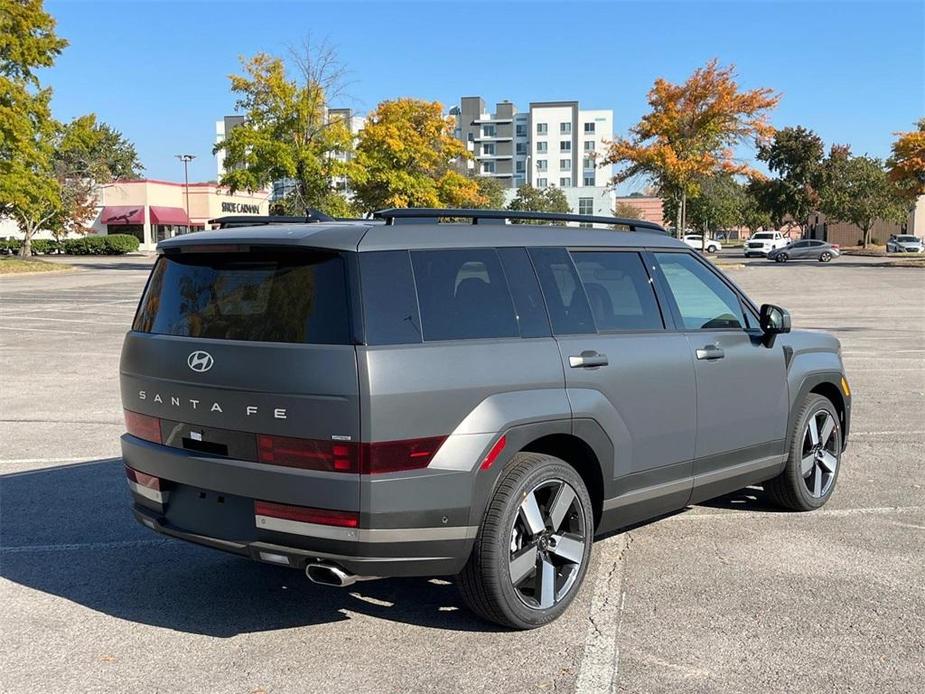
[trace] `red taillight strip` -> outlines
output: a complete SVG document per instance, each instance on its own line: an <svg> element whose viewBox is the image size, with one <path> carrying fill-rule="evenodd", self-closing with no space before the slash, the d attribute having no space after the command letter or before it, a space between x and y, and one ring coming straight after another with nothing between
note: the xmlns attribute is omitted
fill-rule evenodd
<svg viewBox="0 0 925 694"><path fill-rule="evenodd" d="M132 435L155 443L162 443L162 441L159 418L135 412L128 410L124 410L124 416L127 432Z"/></svg>
<svg viewBox="0 0 925 694"><path fill-rule="evenodd" d="M162 488L160 479L134 469L126 465L125 470L127 481L130 489L135 493L157 503L161 504L165 503L167 496L167 492Z"/></svg>
<svg viewBox="0 0 925 694"><path fill-rule="evenodd" d="M255 516L259 525L267 525L260 522L260 518L273 519L279 519L299 523L336 526L350 528L356 528L359 524L359 514L355 512L342 511L296 506L260 501L255 501Z"/></svg>
<svg viewBox="0 0 925 694"><path fill-rule="evenodd" d="M319 471L373 474L421 469L427 467L445 440L444 436L372 443L362 443L331 441L262 435L258 435L258 460L263 463Z"/></svg>

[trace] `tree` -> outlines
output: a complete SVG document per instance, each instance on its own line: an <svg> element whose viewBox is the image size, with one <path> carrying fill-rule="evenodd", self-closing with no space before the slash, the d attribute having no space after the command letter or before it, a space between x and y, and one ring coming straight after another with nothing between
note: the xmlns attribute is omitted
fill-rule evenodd
<svg viewBox="0 0 925 694"><path fill-rule="evenodd" d="M912 201L925 193L925 118L918 120L916 131L896 133L897 139L892 146L892 154L887 163L890 177L905 198Z"/></svg>
<svg viewBox="0 0 925 694"><path fill-rule="evenodd" d="M768 180L756 180L753 184L753 190L766 207L768 212L781 226L787 219L802 226L813 211L818 209L824 151L823 140L812 131L798 126L778 130L771 141L759 145L757 155L758 159L767 163L768 167L778 177Z"/></svg>
<svg viewBox="0 0 925 694"><path fill-rule="evenodd" d="M631 129L629 138L620 137L611 143L602 163L619 167L613 182L620 183L640 175L650 176L663 197L673 197L678 200L677 227L682 230L686 223L686 199L697 193L699 181L719 172L745 174L754 173L750 167L734 160L732 148L750 139L761 141L772 135L773 130L767 121L768 113L778 102L780 97L767 87L741 91L735 79L734 66L720 67L715 59L691 75L684 84L675 85L662 78L657 79L648 96L650 111Z"/></svg>
<svg viewBox="0 0 925 694"><path fill-rule="evenodd" d="M524 184L517 189L516 194L507 208L513 211L548 212L556 212L569 213L570 209L567 198L561 189L553 187L542 189L536 188L528 184ZM515 223L530 223L532 220L511 220ZM532 223L550 224L553 222L547 222L536 220Z"/></svg>
<svg viewBox="0 0 925 694"><path fill-rule="evenodd" d="M614 211L614 215L617 217L631 219L643 219L643 214L641 209L631 203L621 200L616 203Z"/></svg>
<svg viewBox="0 0 925 694"><path fill-rule="evenodd" d="M477 181L460 173L455 164L468 156L464 144L453 136L451 121L443 116L441 103L407 98L381 102L368 117L364 128L359 135L352 183L357 204L365 211L394 207L479 207L487 201L480 191Z"/></svg>
<svg viewBox="0 0 925 694"><path fill-rule="evenodd" d="M68 43L55 35L55 21L44 9L41 0L0 0L0 215L14 216L23 232L24 239L20 255L30 256L32 236L59 212L61 205L59 189L53 173L52 161L55 126L49 107L51 92L49 88L42 89L36 74L37 69L50 66Z"/></svg>
<svg viewBox="0 0 925 694"><path fill-rule="evenodd" d="M245 189L252 192L264 188L274 181L289 180L292 185L287 204L300 214L310 206L335 215L343 211L345 202L335 188L335 179L349 174L352 169L349 157L341 156L352 151L353 139L348 123L330 113L329 100L340 93L344 72L333 49L324 44L316 47L307 41L301 50L291 52L298 78L289 78L283 59L262 53L241 61L244 74L230 76L232 92L238 95L236 109L244 113L244 122L232 129L213 151L224 150L226 172L219 182L233 190Z"/></svg>
<svg viewBox="0 0 925 694"><path fill-rule="evenodd" d="M821 210L832 220L852 223L862 231L862 245L866 248L870 242L870 231L876 220L902 222L907 216L907 207L896 187L890 179L881 160L867 156L851 156L849 148L842 146L833 146L824 166L824 179Z"/></svg>
<svg viewBox="0 0 925 694"><path fill-rule="evenodd" d="M507 189L500 181L494 178L485 176L479 176L476 180L478 191L484 202L479 207L486 209L499 210L505 208L505 192Z"/></svg>
<svg viewBox="0 0 925 694"><path fill-rule="evenodd" d="M690 200L689 214L694 227L703 235L704 244L708 232L742 225L747 195L743 186L730 174L719 174L700 181L698 187L698 195Z"/></svg>
<svg viewBox="0 0 925 694"><path fill-rule="evenodd" d="M118 179L138 179L143 169L133 144L124 138L122 134L105 123L98 122L95 113L76 118L61 127L56 134L52 167L61 192L62 210L52 222L51 231L58 239L69 233L83 233L87 231L86 225L96 213L96 186Z"/></svg>

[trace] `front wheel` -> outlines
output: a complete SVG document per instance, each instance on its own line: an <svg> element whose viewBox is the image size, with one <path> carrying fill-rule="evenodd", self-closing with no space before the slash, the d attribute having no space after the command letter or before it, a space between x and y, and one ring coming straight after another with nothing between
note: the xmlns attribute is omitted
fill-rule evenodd
<svg viewBox="0 0 925 694"><path fill-rule="evenodd" d="M791 443L788 459L782 474L763 485L771 500L783 507L799 511L807 511L817 509L825 504L833 492L839 471L842 446L842 437L837 410L829 399L821 395L811 394L803 402L791 433Z"/></svg>
<svg viewBox="0 0 925 694"><path fill-rule="evenodd" d="M472 611L490 621L516 629L532 629L551 622L562 614L576 595L585 576L589 562L593 535L593 516L590 498L582 479L572 467L558 458L536 453L518 453L504 473L488 506L469 560L457 580L463 600Z"/></svg>
<svg viewBox="0 0 925 694"><path fill-rule="evenodd" d="M819 257L819 261L825 263L829 262L832 258L832 254L831 253L827 251L823 251L820 255Z"/></svg>
<svg viewBox="0 0 925 694"><path fill-rule="evenodd" d="M708 246L707 248L707 252L711 254L716 254L717 250L716 246Z"/></svg>
<svg viewBox="0 0 925 694"><path fill-rule="evenodd" d="M789 258L789 256L785 253L780 253L775 256L775 261L779 263L786 263Z"/></svg>

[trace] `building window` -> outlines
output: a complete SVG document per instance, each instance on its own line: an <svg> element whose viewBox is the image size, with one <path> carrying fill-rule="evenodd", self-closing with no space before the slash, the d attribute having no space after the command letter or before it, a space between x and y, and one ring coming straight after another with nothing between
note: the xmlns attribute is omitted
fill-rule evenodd
<svg viewBox="0 0 925 694"><path fill-rule="evenodd" d="M588 170L593 170L595 167L594 159L591 157L583 157L583 169Z"/></svg>
<svg viewBox="0 0 925 694"><path fill-rule="evenodd" d="M483 155L495 155L495 143L487 143L483 145L482 149L483 151Z"/></svg>
<svg viewBox="0 0 925 694"><path fill-rule="evenodd" d="M469 132L467 135L467 141L469 142L473 142L474 140L474 134L473 132Z"/></svg>
<svg viewBox="0 0 925 694"><path fill-rule="evenodd" d="M547 160L543 159L539 160L537 160L537 170L540 171L547 171Z"/></svg>
<svg viewBox="0 0 925 694"><path fill-rule="evenodd" d="M560 141L560 152L571 152L571 141L566 140L564 141Z"/></svg>
<svg viewBox="0 0 925 694"><path fill-rule="evenodd" d="M571 122L564 122L560 124L560 134L570 134L572 131L572 126Z"/></svg>
<svg viewBox="0 0 925 694"><path fill-rule="evenodd" d="M571 171L571 159L560 159L560 171Z"/></svg>
<svg viewBox="0 0 925 694"><path fill-rule="evenodd" d="M592 215L594 212L594 199L589 197L580 197L578 203L578 213L585 215Z"/></svg>
<svg viewBox="0 0 925 694"><path fill-rule="evenodd" d="M571 187L571 177L561 177L559 183L560 187Z"/></svg>
<svg viewBox="0 0 925 694"><path fill-rule="evenodd" d="M482 132L484 137L495 137L496 131L495 125L484 125Z"/></svg>
<svg viewBox="0 0 925 694"><path fill-rule="evenodd" d="M585 186L594 187L596 184L595 175L585 175L583 178L583 185Z"/></svg>
<svg viewBox="0 0 925 694"><path fill-rule="evenodd" d="M537 181L537 187L540 188L546 188L548 184L547 178L538 178Z"/></svg>
<svg viewBox="0 0 925 694"><path fill-rule="evenodd" d="M516 137L526 137L527 133L526 126L525 124L516 124Z"/></svg>
<svg viewBox="0 0 925 694"><path fill-rule="evenodd" d="M588 134L592 134L595 133L595 123L591 122L586 122L588 123L584 123L584 133Z"/></svg>
<svg viewBox="0 0 925 694"><path fill-rule="evenodd" d="M518 142L516 145L516 154L521 155L527 154L526 143L522 142Z"/></svg>
<svg viewBox="0 0 925 694"><path fill-rule="evenodd" d="M522 160L517 160L516 162L515 169L517 173L523 173L525 169L525 162Z"/></svg>
<svg viewBox="0 0 925 694"><path fill-rule="evenodd" d="M541 142L536 142L536 149L537 153L542 154L547 153L548 149L548 142L545 141Z"/></svg>
<svg viewBox="0 0 925 694"><path fill-rule="evenodd" d="M496 162L492 161L482 163L482 173L495 173L495 163Z"/></svg>
<svg viewBox="0 0 925 694"><path fill-rule="evenodd" d="M584 141L584 151L589 152L593 152L595 149L595 143L592 139L592 141L585 140L587 141Z"/></svg>
<svg viewBox="0 0 925 694"><path fill-rule="evenodd" d="M548 132L548 127L547 123L537 123L536 128L536 135L546 135Z"/></svg>

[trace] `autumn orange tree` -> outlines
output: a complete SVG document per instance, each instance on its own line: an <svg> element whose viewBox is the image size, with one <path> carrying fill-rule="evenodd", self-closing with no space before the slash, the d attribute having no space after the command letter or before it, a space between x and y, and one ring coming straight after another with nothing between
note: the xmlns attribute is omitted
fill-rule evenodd
<svg viewBox="0 0 925 694"><path fill-rule="evenodd" d="M613 181L619 183L640 175L651 178L661 194L677 199L677 229L685 229L687 199L698 193L700 180L718 174L761 175L750 167L734 158L734 147L748 140L765 141L774 131L766 119L781 97L768 87L742 91L737 83L734 66L721 67L715 59L698 69L682 84L674 84L662 78L657 79L648 95L650 110L630 131L630 136L617 138L609 146L601 162L619 167Z"/></svg>
<svg viewBox="0 0 925 694"><path fill-rule="evenodd" d="M352 183L356 203L364 212L389 207L480 207L489 199L481 193L478 182L459 171L458 163L470 156L463 143L454 137L452 121L443 116L443 109L440 103L407 98L381 102L370 115L358 139Z"/></svg>
<svg viewBox="0 0 925 694"><path fill-rule="evenodd" d="M892 146L892 153L887 163L890 178L896 185L903 196L911 200L925 194L925 118L918 120L916 131L896 133L897 139Z"/></svg>

